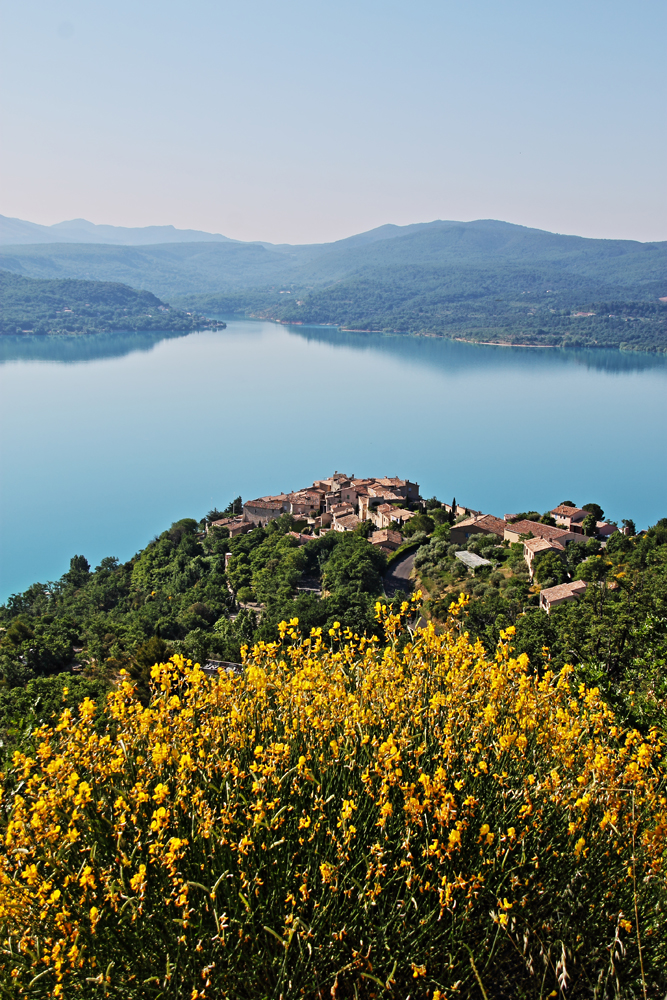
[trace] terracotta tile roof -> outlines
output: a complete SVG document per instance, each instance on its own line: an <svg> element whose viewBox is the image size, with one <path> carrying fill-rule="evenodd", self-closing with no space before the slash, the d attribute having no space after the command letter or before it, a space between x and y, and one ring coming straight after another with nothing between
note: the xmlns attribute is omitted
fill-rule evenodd
<svg viewBox="0 0 667 1000"><path fill-rule="evenodd" d="M283 505L282 502L283 501L265 498L259 498L259 499L248 501L244 504L244 507L258 507L262 509L274 510L277 509L282 509Z"/></svg>
<svg viewBox="0 0 667 1000"><path fill-rule="evenodd" d="M551 540L539 537L523 540L524 548L535 553L546 550L565 551L565 546L556 540Z"/></svg>
<svg viewBox="0 0 667 1000"><path fill-rule="evenodd" d="M400 533L391 529L382 529L377 531L376 531L370 536L369 540L374 544L378 544L384 542L396 542L400 544L402 541L402 537Z"/></svg>
<svg viewBox="0 0 667 1000"><path fill-rule="evenodd" d="M308 535L301 533L291 531L287 533L291 537L295 538L300 545L306 544L314 540L314 535Z"/></svg>
<svg viewBox="0 0 667 1000"><path fill-rule="evenodd" d="M574 533L570 532L566 529L527 520L523 520L510 524L503 523L505 536L509 533L517 535L526 534L532 531L533 536L550 539L561 539L564 541L576 537ZM563 536L568 536L567 539Z"/></svg>
<svg viewBox="0 0 667 1000"><path fill-rule="evenodd" d="M583 581L573 581L573 582L562 584L540 591L540 599L545 598L547 602L552 603L556 601L566 599L572 596L577 596L585 591L587 584Z"/></svg>
<svg viewBox="0 0 667 1000"><path fill-rule="evenodd" d="M506 523L493 515L474 515L453 525L452 528L464 528L474 526L478 526L498 535L502 538L506 527Z"/></svg>
<svg viewBox="0 0 667 1000"><path fill-rule="evenodd" d="M335 526L341 526L347 530L351 530L361 523L356 514L352 513L342 517L337 518L335 522Z"/></svg>
<svg viewBox="0 0 667 1000"><path fill-rule="evenodd" d="M335 516L333 517L338 517L347 513L354 513L354 507L346 502L342 504L334 505L329 512Z"/></svg>
<svg viewBox="0 0 667 1000"><path fill-rule="evenodd" d="M559 506L551 510L551 513L558 516L574 518L578 520L583 520L587 514L587 512L581 509L574 507L570 507L566 505L559 505ZM580 515L575 518L575 515Z"/></svg>

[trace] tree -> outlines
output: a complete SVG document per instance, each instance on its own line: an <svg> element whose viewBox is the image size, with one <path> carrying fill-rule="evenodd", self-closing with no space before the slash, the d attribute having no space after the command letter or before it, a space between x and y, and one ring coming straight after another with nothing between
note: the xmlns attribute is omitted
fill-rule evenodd
<svg viewBox="0 0 667 1000"><path fill-rule="evenodd" d="M350 532L341 535L324 567L323 587L330 592L363 593L374 595L382 592L382 578L386 565L386 559L383 553L364 539Z"/></svg>
<svg viewBox="0 0 667 1000"><path fill-rule="evenodd" d="M446 511L443 506L436 508L431 508L429 511L429 516L437 526L451 523L451 514Z"/></svg>
<svg viewBox="0 0 667 1000"><path fill-rule="evenodd" d="M594 536L597 531L597 519L594 513L588 513L582 523L582 527L584 534L590 537Z"/></svg>
<svg viewBox="0 0 667 1000"><path fill-rule="evenodd" d="M542 515L540 519L540 523L552 526L556 526L556 522L553 516L549 510Z"/></svg>
<svg viewBox="0 0 667 1000"><path fill-rule="evenodd" d="M623 519L622 522L625 530L624 533L629 536L636 536L636 528L634 520L630 519Z"/></svg>
<svg viewBox="0 0 667 1000"><path fill-rule="evenodd" d="M206 520L209 524L219 520L226 516L224 512L219 511L219 510L215 507L206 514Z"/></svg>
<svg viewBox="0 0 667 1000"><path fill-rule="evenodd" d="M64 574L63 579L65 583L77 588L81 587L87 582L90 577L90 566L87 559L82 555L76 555L71 558L69 571Z"/></svg>
<svg viewBox="0 0 667 1000"><path fill-rule="evenodd" d="M243 512L242 496L238 496L228 504L223 513L223 516L238 515Z"/></svg>
<svg viewBox="0 0 667 1000"><path fill-rule="evenodd" d="M146 642L139 645L135 651L130 667L129 672L136 685L137 694L143 705L148 704L150 697L151 668L157 663L165 663L173 654L173 649L159 636L155 635Z"/></svg>
<svg viewBox="0 0 667 1000"><path fill-rule="evenodd" d="M606 561L599 555L591 556L582 563L578 567L575 575L576 579L597 583L605 579L611 564Z"/></svg>
<svg viewBox="0 0 667 1000"><path fill-rule="evenodd" d="M604 512L600 505L596 503L588 503L583 505L581 509L593 514L598 521L602 521L604 517Z"/></svg>
<svg viewBox="0 0 667 1000"><path fill-rule="evenodd" d="M372 533L374 526L370 520L363 520L353 529L353 533L361 536L367 540Z"/></svg>
<svg viewBox="0 0 667 1000"><path fill-rule="evenodd" d="M433 518L427 514L423 514L419 513L410 519L403 527L402 533L406 537L410 537L414 535L418 532L423 532L428 535L432 534L435 528L435 523Z"/></svg>
<svg viewBox="0 0 667 1000"><path fill-rule="evenodd" d="M576 504L570 500L565 500L567 501L563 501L558 505L560 506L564 506L571 507L576 509Z"/></svg>
<svg viewBox="0 0 667 1000"><path fill-rule="evenodd" d="M547 551L536 556L534 567L534 577L536 581L543 588L556 585L565 582L567 575L565 566L560 556L555 551Z"/></svg>

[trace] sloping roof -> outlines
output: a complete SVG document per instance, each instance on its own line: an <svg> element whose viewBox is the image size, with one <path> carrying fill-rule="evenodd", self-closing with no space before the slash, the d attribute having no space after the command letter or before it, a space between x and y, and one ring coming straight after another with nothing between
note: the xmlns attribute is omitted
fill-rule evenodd
<svg viewBox="0 0 667 1000"><path fill-rule="evenodd" d="M477 517L476 522L479 526L485 527L489 530L502 536L504 534L505 522L501 519L493 515L482 515Z"/></svg>
<svg viewBox="0 0 667 1000"><path fill-rule="evenodd" d="M564 505L560 505L550 511L552 514L560 516L573 518L577 515L582 515L576 519L582 519L586 516L587 512L581 509Z"/></svg>
<svg viewBox="0 0 667 1000"><path fill-rule="evenodd" d="M265 498L259 498L259 499L248 501L244 504L244 507L257 507L270 510L280 509L282 510L283 505L282 501Z"/></svg>
<svg viewBox="0 0 667 1000"><path fill-rule="evenodd" d="M536 537L551 539L559 539L566 540L563 536L576 537L566 529L527 520L522 520L511 524L503 523L504 530L505 534L510 533L518 535L531 533Z"/></svg>
<svg viewBox="0 0 667 1000"><path fill-rule="evenodd" d="M303 489L290 494L289 494L287 498L292 501L297 500L314 500L320 503L321 499L322 491L320 491L309 489Z"/></svg>
<svg viewBox="0 0 667 1000"><path fill-rule="evenodd" d="M328 511L337 519L347 514L354 513L354 508L351 504L347 503L335 505Z"/></svg>
<svg viewBox="0 0 667 1000"><path fill-rule="evenodd" d="M368 540L375 544L388 541L401 543L403 539L400 533L391 529L382 529L375 531Z"/></svg>
<svg viewBox="0 0 667 1000"><path fill-rule="evenodd" d="M545 598L547 602L551 603L571 597L580 595L586 589L587 585L584 581L578 581L562 584L540 591L540 599Z"/></svg>
<svg viewBox="0 0 667 1000"><path fill-rule="evenodd" d="M524 548L526 548L534 553L547 550L560 551L564 551L565 549L564 545L553 539L549 540L544 538L539 537L523 540Z"/></svg>
<svg viewBox="0 0 667 1000"><path fill-rule="evenodd" d="M350 514L343 517L337 518L335 522L335 526L344 528L346 530L352 530L361 523L356 514Z"/></svg>
<svg viewBox="0 0 667 1000"><path fill-rule="evenodd" d="M474 515L452 525L452 528L463 528L477 526L491 532L503 537L506 525L504 521L492 515Z"/></svg>
<svg viewBox="0 0 667 1000"><path fill-rule="evenodd" d="M303 545L308 543L314 540L314 536L296 532L290 531L287 535L296 539L299 545Z"/></svg>
<svg viewBox="0 0 667 1000"><path fill-rule="evenodd" d="M478 519L477 516L471 516L451 526L456 528L463 527L467 527L475 524Z"/></svg>

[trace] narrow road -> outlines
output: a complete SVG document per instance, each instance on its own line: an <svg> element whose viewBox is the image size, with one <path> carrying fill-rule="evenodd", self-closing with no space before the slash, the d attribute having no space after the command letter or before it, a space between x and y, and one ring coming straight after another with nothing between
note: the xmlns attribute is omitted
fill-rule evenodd
<svg viewBox="0 0 667 1000"><path fill-rule="evenodd" d="M400 590L409 593L413 588L413 583L410 576L413 569L416 552L411 552L400 559L392 565L385 575L384 580L384 586L386 595L390 597L394 595L396 591Z"/></svg>

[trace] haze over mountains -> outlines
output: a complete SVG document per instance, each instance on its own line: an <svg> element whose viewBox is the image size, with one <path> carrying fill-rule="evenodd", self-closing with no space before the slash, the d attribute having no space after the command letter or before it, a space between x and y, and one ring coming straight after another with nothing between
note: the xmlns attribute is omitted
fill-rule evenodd
<svg viewBox="0 0 667 1000"><path fill-rule="evenodd" d="M28 243L23 240L31 233L33 224L9 219L21 227L22 241L7 243L17 227L4 227L0 267L26 276L47 278L66 277L120 281L162 296L228 292L276 285L317 286L372 272L411 268L438 268L451 279L457 268L512 271L521 285L521 276L556 286L582 288L594 294L658 294L665 274L667 244L616 240L598 240L555 234L488 219L466 223L439 221L402 227L388 225L329 244L291 245L233 241L223 236L163 227L135 230L66 222L52 227L37 227L41 240Z"/></svg>
<svg viewBox="0 0 667 1000"><path fill-rule="evenodd" d="M228 238L219 234L213 234L192 230L178 230L171 226L153 226L138 228L133 228L94 224L84 219L69 220L49 226L45 226L0 215L0 245L15 244L19 245L49 243L90 243L132 245L140 245L164 243L210 241L219 242L227 242Z"/></svg>

